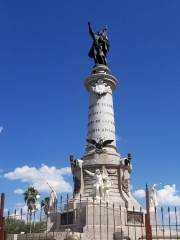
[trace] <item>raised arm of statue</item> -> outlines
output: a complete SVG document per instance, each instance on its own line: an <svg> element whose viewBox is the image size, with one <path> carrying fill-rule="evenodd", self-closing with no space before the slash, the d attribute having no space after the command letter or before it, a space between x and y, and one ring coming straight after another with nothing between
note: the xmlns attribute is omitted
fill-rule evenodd
<svg viewBox="0 0 180 240"><path fill-rule="evenodd" d="M95 176L95 173L93 173L85 169L84 170L87 174L91 176Z"/></svg>
<svg viewBox="0 0 180 240"><path fill-rule="evenodd" d="M108 174L107 170L103 164L102 170L102 174L103 178L108 178Z"/></svg>
<svg viewBox="0 0 180 240"><path fill-rule="evenodd" d="M153 184L150 194L150 211L155 211L155 209L158 205L158 197L157 184Z"/></svg>
<svg viewBox="0 0 180 240"><path fill-rule="evenodd" d="M92 29L91 23L89 22L88 21L88 26L90 35L92 36L93 40L95 40L95 35Z"/></svg>
<svg viewBox="0 0 180 240"><path fill-rule="evenodd" d="M51 193L53 193L55 198L57 199L57 194L55 190L52 186L53 185L50 185L48 181L46 182L50 189L51 189Z"/></svg>

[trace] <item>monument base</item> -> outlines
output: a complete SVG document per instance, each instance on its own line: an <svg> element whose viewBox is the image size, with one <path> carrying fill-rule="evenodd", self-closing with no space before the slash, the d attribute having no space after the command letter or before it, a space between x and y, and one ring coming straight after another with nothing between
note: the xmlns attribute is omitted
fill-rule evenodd
<svg viewBox="0 0 180 240"><path fill-rule="evenodd" d="M137 239L142 237L142 230L145 237L144 224L144 213L138 209L132 209L128 210L127 208L123 207L113 204L100 201L82 201L77 203L77 201L69 203L68 210L66 204L64 211L60 213L58 217L56 217L60 220L56 222L50 231L61 232L65 232L69 231L69 235L75 235L81 239L85 240L101 240L106 239L110 240L117 239ZM134 234L136 234L136 238L134 238ZM64 240L64 238L61 239Z"/></svg>

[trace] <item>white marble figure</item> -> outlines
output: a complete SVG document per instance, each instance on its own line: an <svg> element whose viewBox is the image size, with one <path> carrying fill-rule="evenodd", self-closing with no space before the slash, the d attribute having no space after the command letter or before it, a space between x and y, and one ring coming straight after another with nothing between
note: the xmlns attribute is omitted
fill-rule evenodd
<svg viewBox="0 0 180 240"><path fill-rule="evenodd" d="M157 192L157 184L153 184L152 189L151 187L150 198L150 211L155 211L155 209L158 205Z"/></svg>
<svg viewBox="0 0 180 240"><path fill-rule="evenodd" d="M103 172L101 173L100 169L96 169L95 172L96 173L93 173L87 170L83 170L89 175L95 177L96 181L94 185L94 193L95 199L99 200L97 199L107 200L107 199L109 196L109 189L111 185L111 180L110 182L108 174L105 168L104 166L103 168Z"/></svg>
<svg viewBox="0 0 180 240"><path fill-rule="evenodd" d="M105 167L104 165L102 169L103 169L103 175L102 173L103 177L103 184L104 182L103 191L103 196L105 200L109 198L109 190L112 185L112 183L110 179L109 180L109 176L106 168Z"/></svg>
<svg viewBox="0 0 180 240"><path fill-rule="evenodd" d="M111 92L111 90L110 86L109 86L105 83L104 82L102 79L98 79L97 84L96 82L95 86L92 86L92 88L93 92L100 96L105 94L109 92Z"/></svg>
<svg viewBox="0 0 180 240"><path fill-rule="evenodd" d="M49 213L55 210L56 202L57 204L57 198L58 200L57 194L53 187L52 188L52 184L51 186L48 182L46 182L49 187L51 190L49 200Z"/></svg>

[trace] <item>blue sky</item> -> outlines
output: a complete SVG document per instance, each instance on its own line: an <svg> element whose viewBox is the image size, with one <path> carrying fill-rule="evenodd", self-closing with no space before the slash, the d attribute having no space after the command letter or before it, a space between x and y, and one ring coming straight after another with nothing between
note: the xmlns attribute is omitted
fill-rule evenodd
<svg viewBox="0 0 180 240"><path fill-rule="evenodd" d="M119 87L114 95L114 102L117 134L119 138L118 145L119 152L124 155L131 150L133 157L133 166L132 183L134 189L141 189L147 184L162 183L162 186L176 184L176 191L180 190L179 172L180 166L179 150L180 122L180 33L179 29L180 17L179 13L180 1L158 0L146 1L140 0L112 1L65 1L3 0L0 4L0 102L0 161L1 177L0 192L6 192L6 207L11 208L18 202L22 202L22 195L13 193L15 189L24 189L30 184L24 176L17 176L5 178L6 174L18 167L22 170L25 165L39 171L43 171L43 164L50 168L62 177L63 181L71 179L67 170L56 170L70 166L68 156L72 153L79 158L84 154L87 125L88 95L84 87L83 82L92 69L93 63L87 56L92 40L88 34L87 22L91 21L95 30L98 30L106 24L109 28L108 34L111 46L108 60L110 69L120 82Z"/></svg>

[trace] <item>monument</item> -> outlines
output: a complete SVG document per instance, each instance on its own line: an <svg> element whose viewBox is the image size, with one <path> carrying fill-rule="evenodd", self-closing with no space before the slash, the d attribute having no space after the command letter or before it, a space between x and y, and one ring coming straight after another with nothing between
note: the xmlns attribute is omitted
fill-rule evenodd
<svg viewBox="0 0 180 240"><path fill-rule="evenodd" d="M108 68L107 57L110 45L107 35L107 27L98 32L94 32L90 23L88 23L89 33L93 40L92 46L89 52L89 57L93 59L95 64L90 74L85 81L85 87L89 94L89 111L88 120L87 143L84 154L80 160L70 156L70 161L74 183L74 192L73 197L66 202L60 215L59 220L54 227L55 231L64 232L69 232L70 240L73 236L83 239L94 239L98 240L103 239L125 239L124 237L134 239L134 229L132 232L130 226L137 227L136 235L144 223L144 215L140 210L140 205L134 198L131 193L131 187L132 158L130 152L126 157L122 157L119 152L116 145L116 134L113 103L113 93L118 85L118 81Z"/></svg>
<svg viewBox="0 0 180 240"><path fill-rule="evenodd" d="M44 208L46 229L43 233L30 233L14 235L14 239L23 240L48 240L115 240L119 240L126 239L130 240L143 239L149 240L156 239L179 239L179 231L177 222L178 212L175 207L175 217L176 225L171 225L171 212L168 206L168 226L164 221L163 208L161 208L161 225L157 209L158 205L158 197L157 184L153 184L149 198L148 186L146 186L146 210L142 210L139 204L131 193L132 156L129 152L126 157L121 156L116 145L116 129L113 104L113 93L118 85L118 80L111 72L108 66L107 56L110 46L107 34L107 27L98 32L94 32L90 23L88 23L89 32L93 41L89 53L89 57L93 59L95 64L90 74L85 81L85 87L89 94L89 107L87 137L85 150L81 159L76 159L72 154L70 157L70 162L74 184L73 196L64 200L60 199L60 209L58 203L58 198L55 190L48 181L47 183L50 189L50 195L43 200L41 204ZM34 220L37 207L38 192L31 186L24 194L28 207L30 218L34 212ZM3 228L2 205L1 210L0 228ZM0 202L4 203L4 194ZM2 230L0 235L5 236ZM8 239L12 239L11 234ZM31 219L30 221L30 230L31 228ZM33 224L35 227L35 219Z"/></svg>

